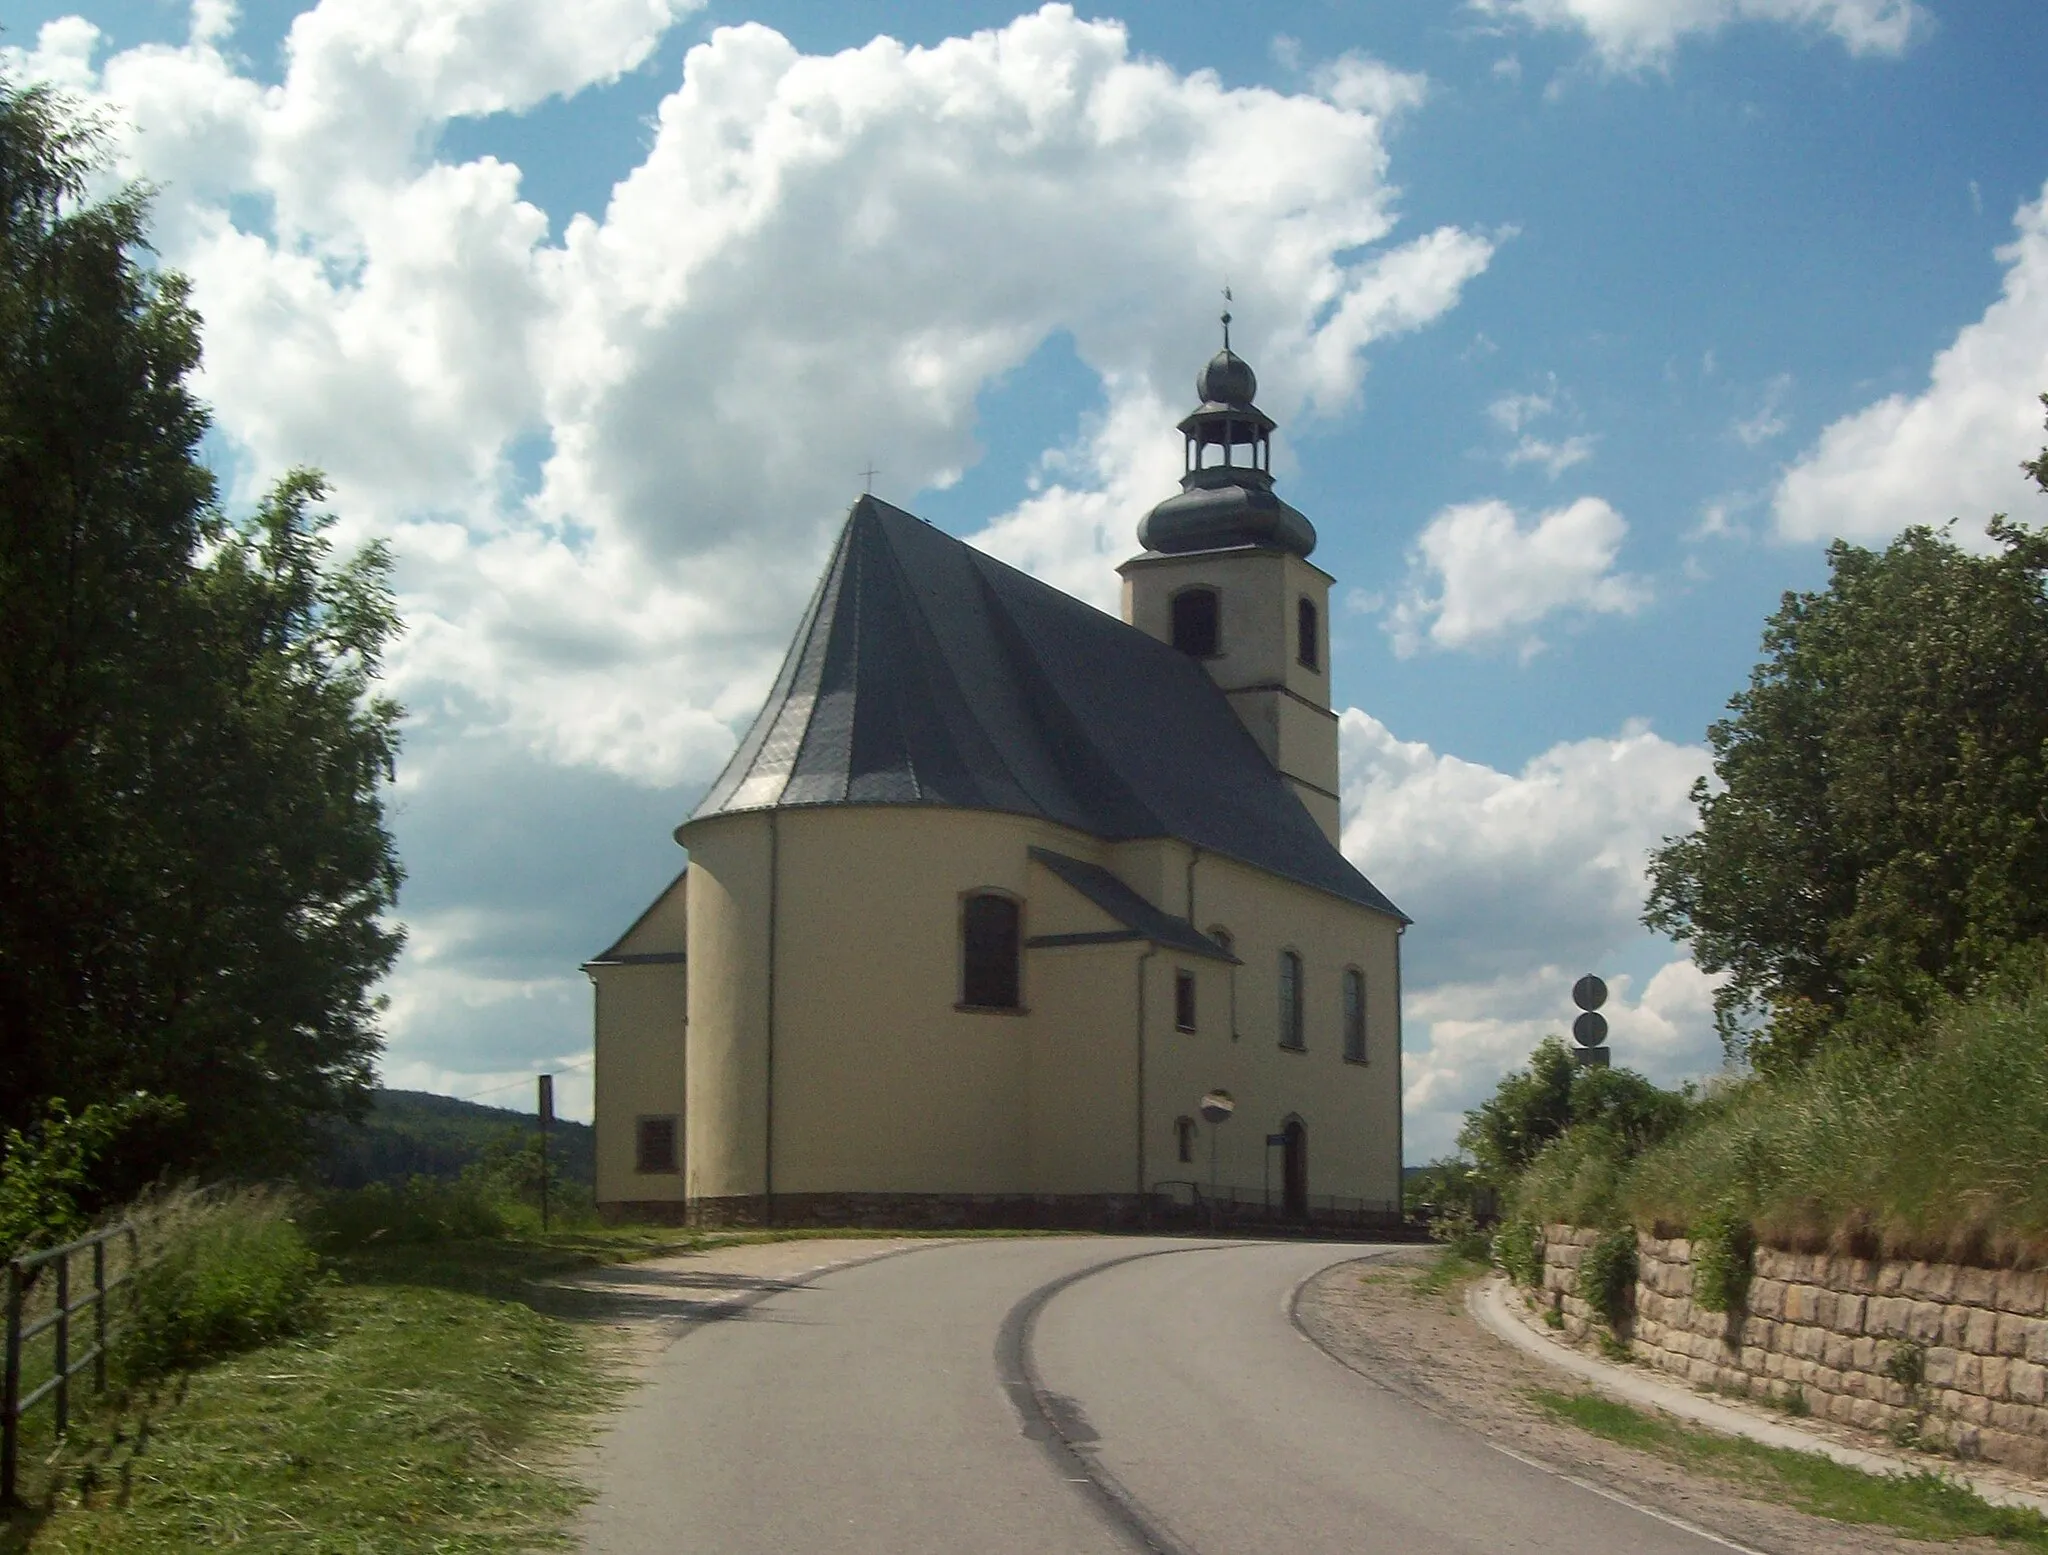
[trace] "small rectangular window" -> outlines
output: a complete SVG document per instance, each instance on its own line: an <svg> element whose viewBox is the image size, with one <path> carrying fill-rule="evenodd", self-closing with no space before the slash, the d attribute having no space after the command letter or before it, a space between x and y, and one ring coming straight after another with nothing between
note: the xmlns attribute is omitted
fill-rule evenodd
<svg viewBox="0 0 2048 1555"><path fill-rule="evenodd" d="M673 1116L660 1117L642 1117L636 1121L635 1172L643 1174L664 1174L677 1172L677 1119Z"/></svg>
<svg viewBox="0 0 2048 1555"><path fill-rule="evenodd" d="M1184 1032L1194 1032L1196 1028L1196 979L1192 972L1182 970L1176 972L1175 989L1175 1016L1177 1030Z"/></svg>
<svg viewBox="0 0 2048 1555"><path fill-rule="evenodd" d="M1357 1062L1366 1062L1366 992L1364 974L1356 968L1348 969L1344 975L1344 1011L1343 1051L1345 1058Z"/></svg>

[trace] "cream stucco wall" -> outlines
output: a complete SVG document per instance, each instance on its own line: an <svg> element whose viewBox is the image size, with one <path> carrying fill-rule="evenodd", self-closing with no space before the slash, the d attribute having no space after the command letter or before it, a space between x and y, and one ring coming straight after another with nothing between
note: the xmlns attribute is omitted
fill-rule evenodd
<svg viewBox="0 0 2048 1555"><path fill-rule="evenodd" d="M767 976L770 858L769 816L757 813L691 828L691 897L687 939L691 1022L686 1052L685 1191L689 1198L760 1194L767 1190L764 1164L767 1074Z"/></svg>
<svg viewBox="0 0 2048 1555"><path fill-rule="evenodd" d="M680 1172L652 1174L635 1171L636 1120L644 1116L674 1116L685 1127L686 968L682 963L594 967L591 972L594 989L596 1042L595 1087L596 1149L596 1195L600 1202L682 1200L685 1180ZM679 1149L687 1143L679 1133Z"/></svg>
<svg viewBox="0 0 2048 1555"><path fill-rule="evenodd" d="M1194 1103L1206 1090L1229 1089L1239 1105L1232 1119L1216 1128L1216 1177L1222 1186L1256 1191L1266 1178L1266 1137L1297 1116L1306 1126L1309 1194L1397 1204L1400 1190L1399 924L1395 920L1212 854L1203 854L1195 863L1192 919L1199 928L1228 930L1242 965L1234 969L1160 954L1158 1000L1163 1011L1147 1075L1157 1104L1149 1109L1148 1154L1151 1178L1210 1179L1210 1125L1199 1120ZM1279 957L1290 948L1303 959L1304 1051L1280 1048ZM1342 973L1354 965L1366 975L1367 1062L1347 1062L1342 1053ZM1171 973L1190 969L1197 977L1197 1030L1190 1034L1173 1029ZM1195 1161L1183 1165L1175 1159L1174 1117L1196 1118ZM1270 1182L1276 1203L1280 1193L1280 1152L1272 1151ZM1162 904L1181 915L1189 912L1185 894Z"/></svg>
<svg viewBox="0 0 2048 1555"><path fill-rule="evenodd" d="M681 1172L650 1174L636 1172L636 1121L644 1116L674 1116L680 1130L685 1114L685 1055L688 984L682 956L686 948L688 874L679 876L615 944L586 968L593 982L595 1046L596 1194L600 1202L681 1200L685 1192Z"/></svg>
<svg viewBox="0 0 2048 1555"><path fill-rule="evenodd" d="M958 916L962 893L994 888L1022 899L1025 936L1116 933L1120 926L1027 855L1034 844L1107 866L1167 913L1187 912L1190 849L1170 840L1113 846L1030 817L913 807L837 806L716 817L681 830L691 853L686 1181L692 1198L766 1192L770 1132L776 1193L1123 1193L1170 1178L1208 1177L1206 1132L1194 1172L1174 1161L1174 1120L1218 1084L1238 1095L1239 1115L1219 1133L1221 1180L1251 1190L1260 1183L1264 1136L1295 1114L1308 1126L1310 1194L1395 1202L1399 1189L1398 951L1395 920L1210 854L1194 862L1195 923L1229 927L1247 964L1237 969L1128 941L1030 948L1025 951L1021 1014L960 1010ZM1308 1052L1277 1048L1277 955L1286 945L1304 957ZM1369 1063L1341 1059L1341 969L1355 963L1368 974ZM1198 979L1198 1031L1173 1030L1173 977L1184 966ZM773 1096L769 1098L769 861L775 856ZM1144 983L1144 1109L1139 1125L1139 979ZM1237 1034L1227 1016L1235 983Z"/></svg>

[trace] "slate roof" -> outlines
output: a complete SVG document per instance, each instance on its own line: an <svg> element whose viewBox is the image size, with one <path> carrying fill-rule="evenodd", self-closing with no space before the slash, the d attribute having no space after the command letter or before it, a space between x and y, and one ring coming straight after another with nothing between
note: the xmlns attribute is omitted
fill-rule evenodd
<svg viewBox="0 0 2048 1555"><path fill-rule="evenodd" d="M1188 656L870 495L855 503L763 710L690 820L740 811L845 804L919 805L992 810L1044 818L1111 841L1170 836L1397 917L1405 916L1330 843L1203 670Z"/></svg>
<svg viewBox="0 0 2048 1555"><path fill-rule="evenodd" d="M1032 846L1028 855L1127 928L1123 938L1145 939L1157 945L1236 965L1243 963L1234 954L1198 930L1187 918L1174 917L1147 901L1118 876L1101 866L1048 849ZM1028 942L1034 945L1077 944L1098 940L1104 936L1086 934L1039 936Z"/></svg>

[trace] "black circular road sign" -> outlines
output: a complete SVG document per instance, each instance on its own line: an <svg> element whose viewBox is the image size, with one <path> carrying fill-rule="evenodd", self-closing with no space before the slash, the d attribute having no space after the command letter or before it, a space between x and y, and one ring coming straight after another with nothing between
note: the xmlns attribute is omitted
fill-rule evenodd
<svg viewBox="0 0 2048 1555"><path fill-rule="evenodd" d="M1608 1033L1608 1024L1603 1016L1589 1009L1575 1019L1572 1029L1574 1040L1584 1047L1596 1047L1602 1044Z"/></svg>
<svg viewBox="0 0 2048 1555"><path fill-rule="evenodd" d="M1605 1003L1608 993L1607 985L1599 976L1588 974L1575 981L1572 991L1573 1002L1582 1010L1589 1012L1596 1011Z"/></svg>
<svg viewBox="0 0 2048 1555"><path fill-rule="evenodd" d="M1235 1102L1229 1091L1218 1089L1205 1094L1201 1100L1199 1109L1204 1119L1213 1124L1219 1124L1229 1118L1234 1112Z"/></svg>

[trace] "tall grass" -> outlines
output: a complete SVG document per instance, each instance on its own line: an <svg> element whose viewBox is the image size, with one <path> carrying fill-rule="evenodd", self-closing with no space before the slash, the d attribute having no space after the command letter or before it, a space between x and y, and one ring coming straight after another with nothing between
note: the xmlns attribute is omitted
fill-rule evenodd
<svg viewBox="0 0 2048 1555"><path fill-rule="evenodd" d="M1809 1067L1791 1075L1735 1082L1708 1093L1681 1131L1630 1160L1603 1130L1576 1126L1544 1148L1513 1187L1506 1212L1533 1220L1638 1227L1684 1236L1746 1224L1762 1242L1791 1248L1996 1265L2048 1264L2048 986L1955 1006L1933 1023L1919 1046L1900 1052L1847 1047L1823 1052Z"/></svg>
<svg viewBox="0 0 2048 1555"><path fill-rule="evenodd" d="M113 1348L120 1370L131 1379L146 1378L260 1345L276 1337L301 1331L319 1319L320 1266L293 1217L297 1202L289 1195L263 1188L243 1188L215 1194L178 1193L150 1205L143 1216L143 1262L134 1276L128 1312Z"/></svg>

